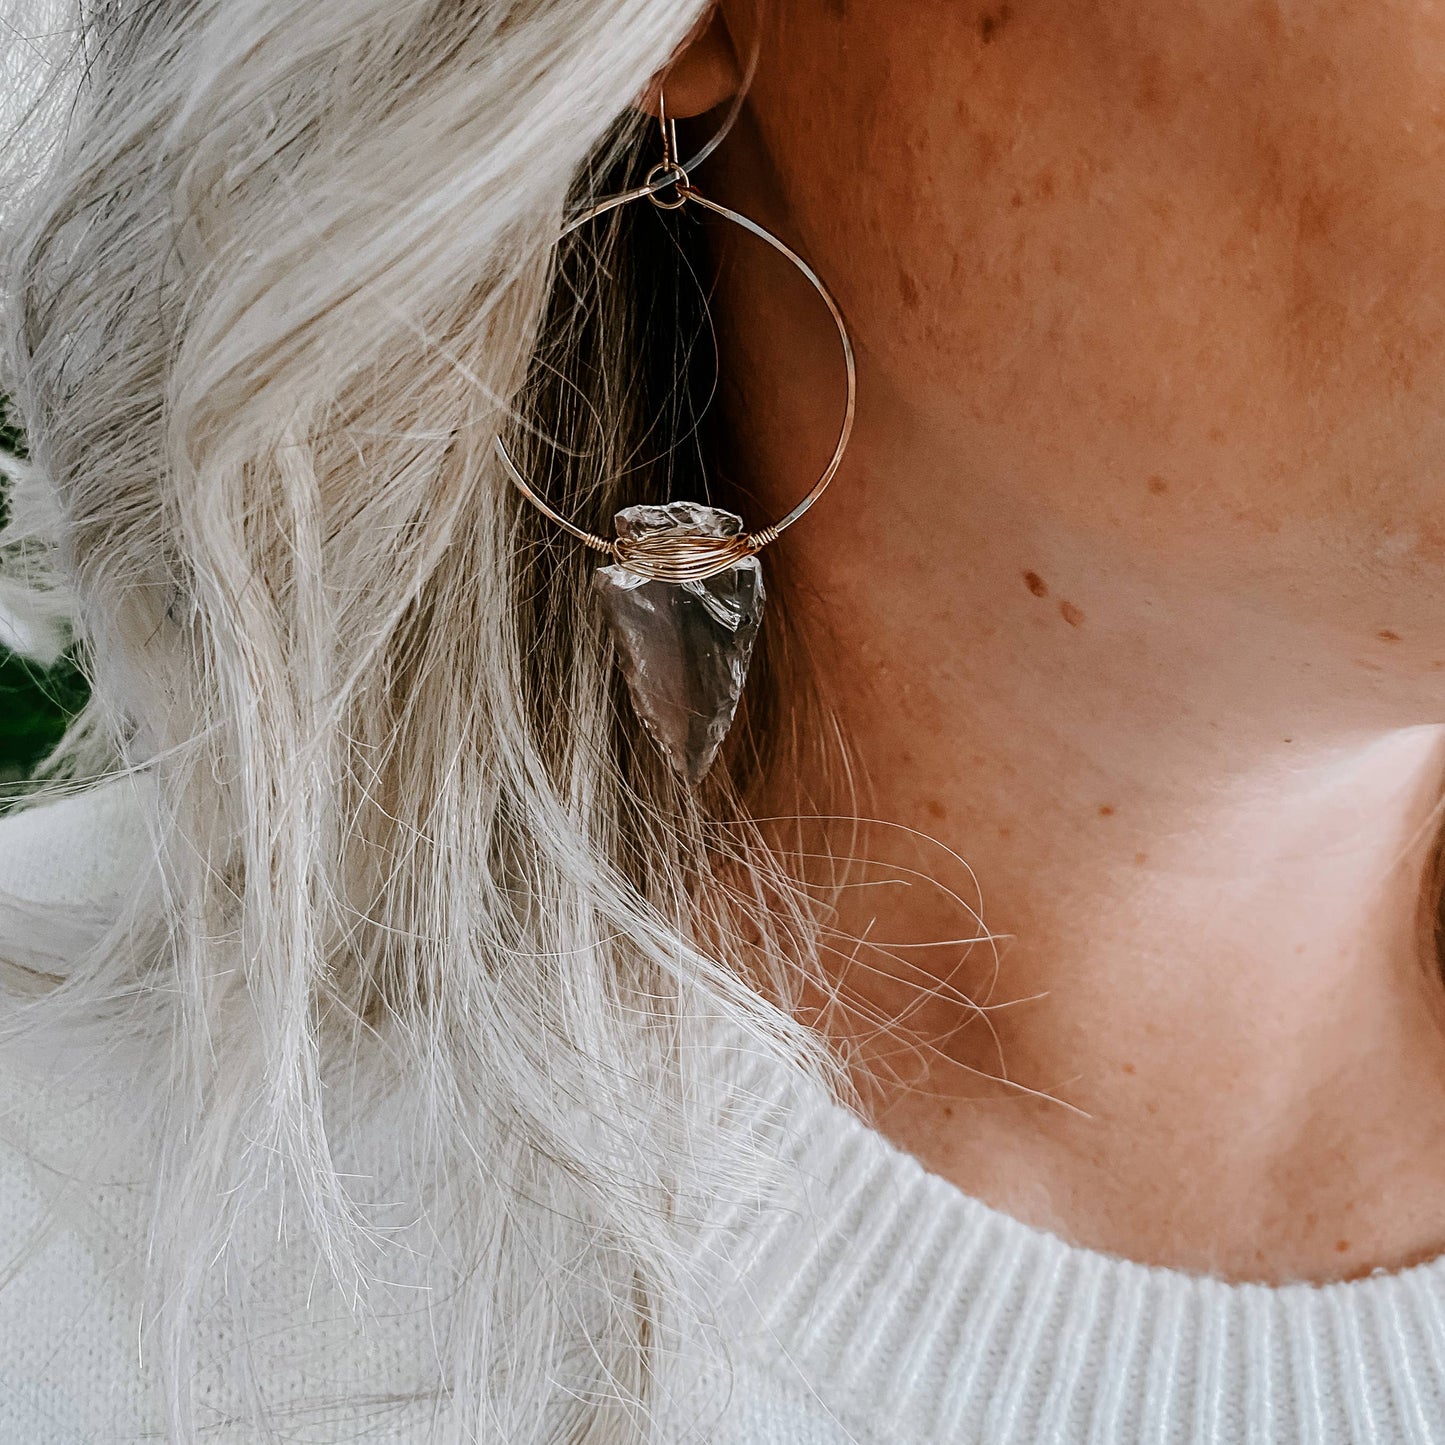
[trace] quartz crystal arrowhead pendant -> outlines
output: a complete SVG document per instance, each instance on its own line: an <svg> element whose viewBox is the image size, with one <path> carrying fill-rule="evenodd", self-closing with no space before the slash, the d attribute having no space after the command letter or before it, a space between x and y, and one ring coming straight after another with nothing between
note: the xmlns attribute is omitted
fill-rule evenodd
<svg viewBox="0 0 1445 1445"><path fill-rule="evenodd" d="M636 711L676 772L693 784L706 775L735 716L761 619L765 594L758 557L749 555L704 580L675 583L642 577L617 563L598 569L593 578L616 641L619 659ZM743 520L730 512L687 502L627 507L616 515L618 536L639 538L668 532L721 537L741 534Z"/></svg>

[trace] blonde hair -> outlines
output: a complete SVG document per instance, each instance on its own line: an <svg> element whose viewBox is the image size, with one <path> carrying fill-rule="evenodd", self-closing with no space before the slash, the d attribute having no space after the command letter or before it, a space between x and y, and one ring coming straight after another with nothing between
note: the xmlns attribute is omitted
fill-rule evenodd
<svg viewBox="0 0 1445 1445"><path fill-rule="evenodd" d="M13 515L0 543L32 592L71 615L94 697L47 766L45 795L87 783L106 765L142 777L156 866L78 944L74 925L12 932L4 1045L125 1059L151 1150L148 1333L173 1440L196 1437L194 1344L203 1310L220 1307L240 1341L255 1322L235 1278L258 1219L296 1235L362 1317L403 1250L353 1149L361 1121L385 1117L409 1189L436 1361L416 1393L437 1398L435 1439L525 1442L646 1439L687 1344L708 1325L687 1261L698 1218L721 1192L764 1189L768 1164L719 1091L708 1030L720 1019L780 1066L837 1084L820 1039L794 1019L791 990L813 952L813 909L745 815L741 795L791 729L765 657L732 752L700 800L679 787L624 714L580 556L519 500L497 468L492 439L505 428L570 513L603 530L615 506L666 483L666 467L638 468L650 418L634 397L659 329L627 277L639 254L623 220L557 251L566 208L629 163L637 134L630 106L701 16L704 0L347 0L112 0L60 9L73 42L11 139L3 221L4 374L31 448L10 464ZM258 1439L284 1424L259 1375L243 1384Z"/></svg>

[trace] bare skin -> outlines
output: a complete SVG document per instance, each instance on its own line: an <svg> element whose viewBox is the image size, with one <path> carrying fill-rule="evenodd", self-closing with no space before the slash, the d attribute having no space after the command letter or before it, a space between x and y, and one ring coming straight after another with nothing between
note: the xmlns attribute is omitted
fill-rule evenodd
<svg viewBox="0 0 1445 1445"><path fill-rule="evenodd" d="M860 851L959 880L945 847L968 861L996 948L928 945L969 931L969 920L936 889L861 889L845 894L838 929L869 944L838 971L856 1017L903 1014L918 1052L891 1059L879 1127L936 1172L996 1207L1094 1249L1238 1280L1339 1279L1445 1252L1445 986L1421 901L1445 768L1445 202L1445 11L1415 0L1288 7L1269 0L772 0L745 119L696 181L797 244L839 295L860 349L859 431L833 492L779 547L788 612L830 685L868 791ZM732 431L760 516L785 511L827 456L842 386L826 318L792 275L720 235L720 304ZM671 108L701 113L738 83L721 21L684 51L667 79ZM721 8L740 53L753 41L751 0Z"/></svg>

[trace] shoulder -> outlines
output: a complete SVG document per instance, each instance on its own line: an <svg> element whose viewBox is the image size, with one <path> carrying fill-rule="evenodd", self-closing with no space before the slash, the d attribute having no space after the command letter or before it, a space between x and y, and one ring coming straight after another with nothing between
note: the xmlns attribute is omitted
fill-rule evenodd
<svg viewBox="0 0 1445 1445"><path fill-rule="evenodd" d="M903 1440L874 1420L868 1420L841 1397L835 1381L810 1379L778 1344L772 1351L742 1351L727 1370L711 1374L707 1383L691 1395L687 1416L667 1438L707 1441L709 1445L904 1445Z"/></svg>
<svg viewBox="0 0 1445 1445"><path fill-rule="evenodd" d="M76 792L33 803L0 816L0 893L33 902L62 906L100 901L120 891L150 850L143 805L143 791L151 785L146 778L125 773Z"/></svg>

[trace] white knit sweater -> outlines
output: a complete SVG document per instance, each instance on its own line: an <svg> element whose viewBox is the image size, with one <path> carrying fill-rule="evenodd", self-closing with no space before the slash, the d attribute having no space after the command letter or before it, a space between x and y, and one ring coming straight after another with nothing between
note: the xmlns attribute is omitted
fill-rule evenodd
<svg viewBox="0 0 1445 1445"><path fill-rule="evenodd" d="M1325 1287L1234 1285L1080 1249L990 1208L930 1174L852 1116L825 1102L774 1092L763 1096L808 1179L809 1208L720 1221L731 1257L742 1260L732 1390L694 1401L712 1445L918 1445L1049 1445L1198 1442L1310 1445L1445 1441L1445 1259ZM129 1217L111 1196L71 1200L47 1235L31 1237L67 1186L31 1162L26 1142L84 1138L86 1106L55 1082L8 1076L0 1161L0 1251L38 1245L15 1277L0 1258L0 1445L80 1445L139 1440L156 1428L148 1378L136 1361L135 1284L113 1235L88 1220ZM128 782L0 821L0 888L55 905L106 894L142 846ZM430 1439L425 1412L313 1417L286 1440L419 1442ZM406 1373L406 1351L422 1343L404 1334L376 1336L364 1347L344 1333L324 1362L332 1378L372 1384ZM244 1425L217 1424L203 1439L254 1442ZM304 1395L306 1363L285 1357Z"/></svg>

